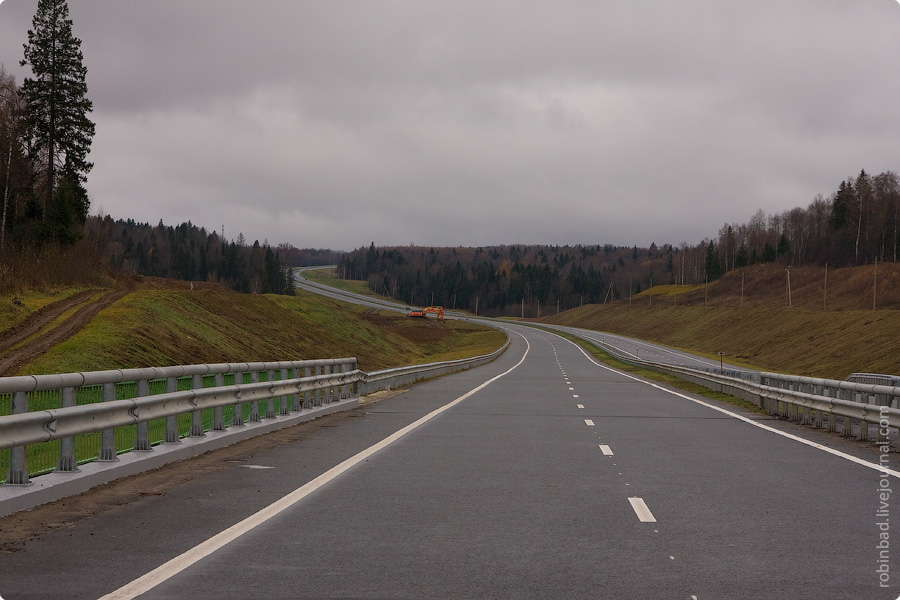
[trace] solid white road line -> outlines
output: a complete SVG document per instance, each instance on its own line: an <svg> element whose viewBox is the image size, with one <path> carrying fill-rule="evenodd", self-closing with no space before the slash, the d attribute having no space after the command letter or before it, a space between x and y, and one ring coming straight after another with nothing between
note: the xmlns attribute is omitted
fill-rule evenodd
<svg viewBox="0 0 900 600"><path fill-rule="evenodd" d="M849 461L900 479L900 471L886 468L876 463L865 460L775 428L769 426L725 409L661 386L599 363L582 348L570 340L566 340L580 350L588 360L597 366L630 379L650 386L662 391L690 401L735 418L751 425L833 455Z"/></svg>
<svg viewBox="0 0 900 600"><path fill-rule="evenodd" d="M526 349L520 361L506 371L486 381L449 403L431 412L372 446L348 459L261 510L167 562L139 578L104 596L99 600L130 600L146 592L167 580L282 512L361 462L400 439L433 418L455 406L464 400L516 369L523 363L529 352L530 345L525 337L518 333L526 343Z"/></svg>
<svg viewBox="0 0 900 600"><path fill-rule="evenodd" d="M641 522L657 522L656 519L651 512L642 498L636 497L629 497L628 499L633 509Z"/></svg>

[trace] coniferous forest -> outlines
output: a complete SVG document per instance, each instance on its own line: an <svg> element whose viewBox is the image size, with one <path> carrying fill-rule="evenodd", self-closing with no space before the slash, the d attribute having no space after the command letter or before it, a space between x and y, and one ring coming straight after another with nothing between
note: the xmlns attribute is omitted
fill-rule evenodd
<svg viewBox="0 0 900 600"><path fill-rule="evenodd" d="M0 260L0 293L9 293L28 287L101 284L120 276L141 275L221 283L239 292L289 294L294 291L289 266L336 261L336 254L329 251L299 250L286 244L274 249L266 243L247 243L241 234L232 242L187 222L174 227L111 219L107 216L89 216L90 202L86 182L93 165L88 159L95 128L90 118L93 107L87 92L80 38L74 37L66 0L40 0L20 64L29 66L33 74L20 84L0 65Z"/></svg>
<svg viewBox="0 0 900 600"><path fill-rule="evenodd" d="M838 267L897 261L900 248L900 179L892 170L873 176L862 170L857 177L846 178L828 197L818 193L809 205L769 216L759 209L747 223L724 224L717 234L694 245L651 244L649 248L602 245L509 245L477 248L363 247L347 254L340 263L340 276L368 281L369 288L407 303L417 305L439 304L491 315L518 315L526 312L535 315L534 305L548 310L626 299L652 286L668 284L698 285L717 280L732 270L756 264L778 263L786 267L816 265Z"/></svg>

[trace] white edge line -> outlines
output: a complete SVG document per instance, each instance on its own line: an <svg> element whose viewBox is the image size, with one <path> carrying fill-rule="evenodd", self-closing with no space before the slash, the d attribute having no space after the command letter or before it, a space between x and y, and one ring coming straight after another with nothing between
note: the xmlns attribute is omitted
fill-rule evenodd
<svg viewBox="0 0 900 600"><path fill-rule="evenodd" d="M433 418L451 408L517 368L523 363L529 352L530 346L527 339L517 332L526 343L526 349L520 361L506 371L486 381L458 398L422 417L372 446L347 459L304 485L243 520L118 589L104 596L99 600L131 600L155 587L285 510L380 450L390 445Z"/></svg>
<svg viewBox="0 0 900 600"><path fill-rule="evenodd" d="M900 479L900 471L889 469L879 465L792 434L766 425L725 409L650 382L602 364L597 361L581 347L566 338L562 338L578 348L587 358L597 366L636 381L650 386L662 391L696 403L732 417L754 426L828 453L845 459L849 461L875 470L882 474L886 474Z"/></svg>

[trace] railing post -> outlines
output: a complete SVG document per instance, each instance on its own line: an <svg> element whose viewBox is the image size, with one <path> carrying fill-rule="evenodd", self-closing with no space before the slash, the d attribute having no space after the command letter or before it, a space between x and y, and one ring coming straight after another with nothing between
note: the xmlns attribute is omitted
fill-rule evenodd
<svg viewBox="0 0 900 600"><path fill-rule="evenodd" d="M295 403L293 395L284 395L280 397L279 415L289 415ZM280 381L284 381L289 379L288 369L282 368L280 371Z"/></svg>
<svg viewBox="0 0 900 600"><path fill-rule="evenodd" d="M324 390L324 404L330 404L334 399L334 392L333 387L329 385ZM331 365L325 365L322 372L326 375L330 375L332 373L332 369Z"/></svg>
<svg viewBox="0 0 900 600"><path fill-rule="evenodd" d="M191 437L202 437L205 435L203 429L202 412L199 408L191 413L192 419L190 434ZM192 390L203 389L202 375L198 374L194 374L192 377Z"/></svg>
<svg viewBox="0 0 900 600"><path fill-rule="evenodd" d="M291 411L295 412L299 412L301 409L300 397L299 393L295 393L290 396L291 400ZM295 379L299 377L299 369L295 368L291 368L288 372L291 379Z"/></svg>
<svg viewBox="0 0 900 600"><path fill-rule="evenodd" d="M865 408L863 408L863 418L859 419L859 426L857 436L858 441L869 441L870 438L869 433L869 422L864 418L868 416L868 410Z"/></svg>
<svg viewBox="0 0 900 600"><path fill-rule="evenodd" d="M115 430L112 428L101 430L101 443L99 453L97 459L100 462L109 462L118 460L115 441ZM104 383L102 386L102 402L109 402L115 400L115 383Z"/></svg>
<svg viewBox="0 0 900 600"><path fill-rule="evenodd" d="M350 396L350 384L342 384L339 388L339 399L342 400L348 399ZM340 370L341 374L349 373L349 363L343 361L340 366Z"/></svg>
<svg viewBox="0 0 900 600"><path fill-rule="evenodd" d="M323 402L322 403L324 393L321 388L317 388L314 392L315 395L314 406L321 406ZM317 364L315 367L315 376L318 376L322 374L322 366Z"/></svg>
<svg viewBox="0 0 900 600"><path fill-rule="evenodd" d="M136 426L137 432L134 447L135 451L147 452L152 451L152 447L149 437L149 422L145 421L139 421ZM137 396L140 398L150 396L149 380L139 380L137 383Z"/></svg>
<svg viewBox="0 0 900 600"><path fill-rule="evenodd" d="M841 435L845 437L852 437L852 418L844 416L843 419ZM853 392L848 390L842 390L840 395L846 397L842 399L849 399L845 396L849 396L851 400L853 396Z"/></svg>
<svg viewBox="0 0 900 600"><path fill-rule="evenodd" d="M248 422L259 422L261 421L259 409L259 401L250 401L250 412L248 418ZM251 384L259 383L259 371L254 369L251 373Z"/></svg>
<svg viewBox="0 0 900 600"><path fill-rule="evenodd" d="M217 431L225 431L224 418L224 413L222 405L214 408L212 430ZM215 376L215 387L224 387L224 373L217 373Z"/></svg>
<svg viewBox="0 0 900 600"><path fill-rule="evenodd" d="M233 407L232 424L233 427L240 427L244 425L240 388L235 392L235 399L236 401ZM243 384L243 372L235 372L234 377L234 382L237 387Z"/></svg>
<svg viewBox="0 0 900 600"><path fill-rule="evenodd" d="M308 409L312 408L313 399L313 392L309 391L305 391L303 395L303 408ZM312 376L312 371L311 367L307 366L304 369L304 377L308 378Z"/></svg>
<svg viewBox="0 0 900 600"><path fill-rule="evenodd" d="M351 398L359 398L359 381L355 380L351 385ZM358 368L358 362L355 357L351 359L350 368L351 371L356 371Z"/></svg>
<svg viewBox="0 0 900 600"><path fill-rule="evenodd" d="M8 474L6 480L5 485L30 485L30 481L27 466L27 446L18 446L10 449L10 461ZM28 409L27 403L28 399L27 392L15 392L12 396L12 414L19 414L26 413Z"/></svg>
<svg viewBox="0 0 900 600"><path fill-rule="evenodd" d="M178 428L178 418L176 414L172 416L166 417L166 422L165 443L170 444L177 444L181 443ZM178 383L177 377L169 377L167 380L167 393L177 393Z"/></svg>
<svg viewBox="0 0 900 600"><path fill-rule="evenodd" d="M265 419L272 419L276 418L274 403L274 395L271 390L273 389L274 374L274 370L267 370L267 381L270 385L270 393L267 399L266 404L266 408Z"/></svg>
<svg viewBox="0 0 900 600"><path fill-rule="evenodd" d="M60 453L57 466L56 471L61 472L77 472L78 470L74 436L68 436L60 440ZM64 408L76 406L76 393L74 387L66 387L62 389L61 400L61 407Z"/></svg>

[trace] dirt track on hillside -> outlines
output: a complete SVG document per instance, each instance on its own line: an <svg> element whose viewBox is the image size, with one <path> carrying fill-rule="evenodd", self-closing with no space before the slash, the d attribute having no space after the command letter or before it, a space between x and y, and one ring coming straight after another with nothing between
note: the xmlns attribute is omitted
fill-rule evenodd
<svg viewBox="0 0 900 600"><path fill-rule="evenodd" d="M54 346L68 339L83 328L98 313L124 296L125 292L111 290L99 293L95 290L87 290L43 307L30 315L23 321L0 333L0 376L10 376ZM48 329L51 324L61 316L77 307L76 311L62 322ZM31 341L20 346L23 341L39 333L41 334Z"/></svg>

